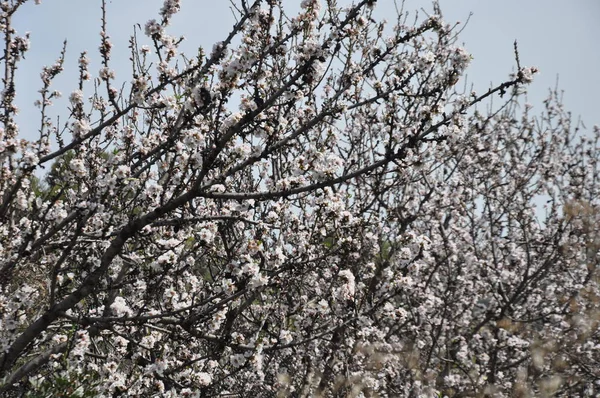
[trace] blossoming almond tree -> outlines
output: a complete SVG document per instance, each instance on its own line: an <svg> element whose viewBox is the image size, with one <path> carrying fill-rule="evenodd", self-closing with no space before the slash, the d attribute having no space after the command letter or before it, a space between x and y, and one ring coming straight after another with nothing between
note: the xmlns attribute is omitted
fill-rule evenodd
<svg viewBox="0 0 600 398"><path fill-rule="evenodd" d="M374 19L375 0L362 0L342 7L334 1L303 0L299 14L286 13L282 0L239 1L233 5L238 16L229 34L211 50L187 57L177 52L182 39L168 35L169 22L180 7L179 0L165 0L158 19L145 23L145 38L136 33L129 41L133 73L130 84L119 90L116 77L128 72L111 70L111 43L104 15L101 21L101 65L91 65L85 53L79 58L79 88L69 95L68 122L58 126L46 116L55 96L51 82L62 71L65 52L41 74L39 139L22 140L16 121L17 67L30 42L11 27L11 17L26 0L1 2L4 43L0 141L0 391L7 396L369 396L595 396L600 390L598 255L599 128L583 135L552 92L540 117L521 98L536 69L521 66L516 48L515 74L483 93L467 92L456 86L471 58L456 42L457 27L445 24L436 5L428 18L409 24L402 9L390 27ZM38 182L41 167L53 166L45 181ZM491 97L502 104L485 108Z"/></svg>

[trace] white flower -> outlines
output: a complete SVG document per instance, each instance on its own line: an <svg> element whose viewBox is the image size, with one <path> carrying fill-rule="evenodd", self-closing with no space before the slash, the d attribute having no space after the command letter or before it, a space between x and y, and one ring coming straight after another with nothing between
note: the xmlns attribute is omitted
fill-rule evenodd
<svg viewBox="0 0 600 398"><path fill-rule="evenodd" d="M262 274L258 273L252 278L248 284L248 287L251 289L257 288L265 285L268 283L269 279L268 277Z"/></svg>
<svg viewBox="0 0 600 398"><path fill-rule="evenodd" d="M212 192L221 193L225 192L225 186L221 184L216 184L212 186L211 189Z"/></svg>
<svg viewBox="0 0 600 398"><path fill-rule="evenodd" d="M248 262L243 265L241 269L242 273L249 275L257 275L260 269L258 265L259 264L257 264L253 262Z"/></svg>
<svg viewBox="0 0 600 398"><path fill-rule="evenodd" d="M232 114L224 120L223 121L220 127L220 131L222 132L226 132L230 128L239 122L243 118L243 114L241 112L237 112Z"/></svg>
<svg viewBox="0 0 600 398"><path fill-rule="evenodd" d="M65 335L59 334L61 335L57 335L53 336L52 340L57 343L63 343L67 341L68 341L68 337Z"/></svg>
<svg viewBox="0 0 600 398"><path fill-rule="evenodd" d="M197 380L197 382L201 385L205 386L210 384L212 381L212 376L208 373L204 372L200 372L196 374Z"/></svg>
<svg viewBox="0 0 600 398"><path fill-rule="evenodd" d="M291 332L287 330L283 329L280 332L279 337L281 341L281 343L286 344L292 343L293 339Z"/></svg>
<svg viewBox="0 0 600 398"><path fill-rule="evenodd" d="M163 19L168 19L171 17L180 10L180 0L165 0L162 7L161 6L160 14L165 18Z"/></svg>
<svg viewBox="0 0 600 398"><path fill-rule="evenodd" d="M84 103L83 102L83 92L80 90L75 90L70 94L69 99L69 100L72 105L76 105Z"/></svg>
<svg viewBox="0 0 600 398"><path fill-rule="evenodd" d="M422 61L427 64L433 63L435 60L435 54L433 53L434 52L428 51L422 56Z"/></svg>
<svg viewBox="0 0 600 398"><path fill-rule="evenodd" d="M270 211L267 215L266 217L266 221L270 223L272 223L278 220L279 219L279 215L274 211Z"/></svg>
<svg viewBox="0 0 600 398"><path fill-rule="evenodd" d="M230 363L236 368L241 367L245 362L245 358L243 354L235 354L230 357Z"/></svg>
<svg viewBox="0 0 600 398"><path fill-rule="evenodd" d="M129 175L130 171L129 167L125 165L119 165L115 173L116 177L122 179L122 178L126 178Z"/></svg>
<svg viewBox="0 0 600 398"><path fill-rule="evenodd" d="M324 314L328 312L329 308L329 305L325 299L321 299L317 304L317 310L320 312Z"/></svg>
<svg viewBox="0 0 600 398"><path fill-rule="evenodd" d="M230 294L236 291L236 287L232 280L227 278L221 280L221 291L223 291L229 294Z"/></svg>
<svg viewBox="0 0 600 398"><path fill-rule="evenodd" d="M91 127L88 121L84 119L80 119L73 122L73 133L75 137L79 138L85 135L90 131L91 131Z"/></svg>
<svg viewBox="0 0 600 398"><path fill-rule="evenodd" d="M34 389L40 388L46 378L40 375L36 375L29 378L29 381ZM40 0L36 0L38 1Z"/></svg>
<svg viewBox="0 0 600 398"><path fill-rule="evenodd" d="M199 231L198 236L200 240L208 244L212 242L214 239L214 235L212 231L211 231L207 228L203 228L203 229Z"/></svg>
<svg viewBox="0 0 600 398"><path fill-rule="evenodd" d="M145 25L145 34L150 37L156 35L160 36L162 33L162 28L160 24L154 19L148 21Z"/></svg>
<svg viewBox="0 0 600 398"><path fill-rule="evenodd" d="M72 159L69 165L70 169L79 177L83 177L87 175L87 171L84 163L83 160L79 159Z"/></svg>
<svg viewBox="0 0 600 398"><path fill-rule="evenodd" d="M103 365L104 369L110 373L114 373L118 368L118 364L113 361L106 363Z"/></svg>
<svg viewBox="0 0 600 398"><path fill-rule="evenodd" d="M101 68L99 74L100 78L104 80L113 79L115 78L115 72L112 70L106 67L102 67L104 68Z"/></svg>
<svg viewBox="0 0 600 398"><path fill-rule="evenodd" d="M337 295L338 299L345 300L349 300L354 298L355 292L355 277L351 271L346 269L347 270L341 270L338 274L341 278L345 280L345 282L337 291Z"/></svg>
<svg viewBox="0 0 600 398"><path fill-rule="evenodd" d="M132 314L132 310L131 309L127 304L124 298L119 296L117 296L111 305L110 307L113 312L118 316L122 316L126 315L130 316Z"/></svg>
<svg viewBox="0 0 600 398"><path fill-rule="evenodd" d="M171 250L169 250L157 258L157 262L160 266L161 265L169 264L174 262L176 258L176 254Z"/></svg>
<svg viewBox="0 0 600 398"><path fill-rule="evenodd" d="M37 164L39 160L38 156L34 153L30 151L26 151L23 156L23 162L27 165L35 165Z"/></svg>
<svg viewBox="0 0 600 398"><path fill-rule="evenodd" d="M162 376L167 366L166 362L160 359L157 359L152 367L152 370L157 374L160 376Z"/></svg>
<svg viewBox="0 0 600 398"><path fill-rule="evenodd" d="M533 75L537 73L538 69L535 67L525 67L527 68L522 68L519 74L519 76L522 82L528 84L533 82Z"/></svg>
<svg viewBox="0 0 600 398"><path fill-rule="evenodd" d="M454 67L460 70L465 69L472 60L472 56L462 47L454 48L453 55L451 58L451 62L452 62Z"/></svg>

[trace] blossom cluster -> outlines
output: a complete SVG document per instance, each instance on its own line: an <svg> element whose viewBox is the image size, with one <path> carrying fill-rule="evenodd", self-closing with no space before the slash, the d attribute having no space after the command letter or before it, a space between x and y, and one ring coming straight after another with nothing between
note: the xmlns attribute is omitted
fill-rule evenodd
<svg viewBox="0 0 600 398"><path fill-rule="evenodd" d="M85 52L79 57L79 86L68 96L67 120L55 125L45 113L61 92L50 88L63 69L64 52L52 66L42 69L39 108L42 120L39 140L21 140L15 118L13 73L30 43L11 30L10 18L21 2L6 3L0 19L6 33L0 128L0 394L194 397L219 395L268 397L273 396L597 396L600 307L599 252L600 128L584 134L552 92L538 116L520 100L537 69L525 67L484 93L461 91L458 84L472 57L457 42L455 27L445 24L438 12L407 26L401 14L393 27L375 20L376 1L363 0L345 8L316 0L303 0L297 15L289 15L279 1L240 3L231 34L195 60L179 55L181 41L167 33L181 1L165 0L157 18L145 23L145 37L131 37L132 75L121 91L113 87L121 76L110 68L111 44L103 22L100 65L95 69ZM483 114L477 104L500 95L503 104ZM100 70L96 82L90 82L90 70Z"/></svg>

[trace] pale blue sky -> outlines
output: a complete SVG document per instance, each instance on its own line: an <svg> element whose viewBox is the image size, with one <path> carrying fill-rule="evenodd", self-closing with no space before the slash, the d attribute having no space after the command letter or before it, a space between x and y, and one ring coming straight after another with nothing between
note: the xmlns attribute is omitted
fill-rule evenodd
<svg viewBox="0 0 600 398"><path fill-rule="evenodd" d="M588 128L595 124L600 124L600 44L600 0L504 0L500 1L468 0L441 0L441 7L447 22L465 21L473 13L461 37L467 49L475 57L467 75L478 91L483 91L493 82L501 82L514 69L513 40L518 40L522 65L537 66L541 71L530 88L529 102L538 110L542 110L542 102L559 75L559 88L565 90L565 105L575 115L581 115ZM39 76L41 66L52 64L57 57L65 38L69 40L65 71L54 87L67 96L76 87L77 57L81 51L87 50L96 62L100 25L100 0L43 0L41 5L35 6L31 0L15 17L15 26L20 35L30 30L32 48L19 68L17 78L18 104L22 111L19 120L24 138L35 138L39 122L38 113L32 105L41 86ZM234 21L227 0L182 0L182 12L174 18L170 34L185 34L187 41L184 47L194 55L199 44L210 50L214 42L223 40ZM156 17L163 0L108 0L108 29L115 45L113 69L117 70L117 78L130 81L127 44L135 22L144 25L147 20ZM405 9L412 12L420 9L431 10L431 2L427 0L406 0ZM378 13L392 17L395 11L393 0L378 0ZM65 117L64 107L58 103L53 111ZM93 61L90 71L95 75L101 66ZM295 9L300 0L284 0ZM341 5L348 1L338 0Z"/></svg>

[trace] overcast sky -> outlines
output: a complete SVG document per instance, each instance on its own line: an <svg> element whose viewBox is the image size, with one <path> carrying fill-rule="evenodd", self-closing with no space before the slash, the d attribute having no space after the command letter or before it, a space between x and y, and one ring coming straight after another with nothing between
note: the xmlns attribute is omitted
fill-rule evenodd
<svg viewBox="0 0 600 398"><path fill-rule="evenodd" d="M529 102L541 111L543 100L559 78L559 88L565 91L564 100L566 106L575 116L581 115L589 130L593 124L600 124L600 108L598 97L600 90L600 0L511 0L493 1L471 0L441 0L441 9L447 22L465 22L472 15L460 39L474 58L467 75L477 91L484 91L492 83L502 82L514 68L513 41L518 40L521 64L525 66L537 66L541 71L530 88ZM39 124L33 103L38 97L40 83L39 74L42 66L52 64L59 54L64 39L68 39L68 54L64 74L54 87L67 96L76 87L77 57L85 49L97 59L100 25L100 0L42 0L42 4L36 6L32 0L13 18L18 34L31 31L31 47L17 73L17 103L22 111L19 120L24 138L34 138ZM192 55L200 45L210 50L215 42L224 39L234 21L227 0L182 0L182 11L174 18L170 33L187 36L186 47ZM119 79L130 81L127 42L135 23L145 24L148 19L155 18L162 4L162 0L113 0L108 2L108 30L115 45L113 66ZM419 0L406 0L405 10L420 10L431 11L431 1ZM393 0L378 0L378 15L396 15ZM291 7L296 7L300 0L285 0ZM97 62L90 69L95 76L100 67ZM54 112L67 116L58 105ZM341 5L347 1L337 0Z"/></svg>

